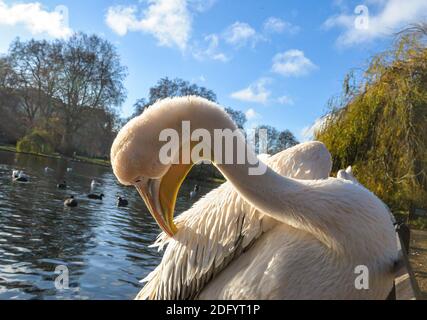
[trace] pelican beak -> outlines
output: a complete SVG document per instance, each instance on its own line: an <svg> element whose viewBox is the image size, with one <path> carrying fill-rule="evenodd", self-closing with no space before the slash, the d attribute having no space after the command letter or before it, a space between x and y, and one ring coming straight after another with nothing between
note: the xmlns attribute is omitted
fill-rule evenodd
<svg viewBox="0 0 427 320"><path fill-rule="evenodd" d="M192 164L188 165L176 164L178 165L172 165L166 174L160 179L151 179L144 183L140 183L135 186L143 199L149 210L159 226L166 234L172 237L176 234L178 230L174 222L174 213L176 201L180 187L193 166Z"/></svg>

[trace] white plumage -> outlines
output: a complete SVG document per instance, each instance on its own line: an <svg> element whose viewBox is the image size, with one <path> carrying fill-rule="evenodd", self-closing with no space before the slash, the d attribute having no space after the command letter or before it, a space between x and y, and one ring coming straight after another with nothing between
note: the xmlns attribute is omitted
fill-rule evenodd
<svg viewBox="0 0 427 320"><path fill-rule="evenodd" d="M148 283L137 298L256 299L384 299L392 288L393 280L393 266L397 259L397 253L395 233L390 217L383 203L369 191L357 184L346 180L333 178L313 180L300 180L308 171L301 168L299 180L283 177L268 168L264 175L252 176L248 174L248 165L226 165L215 163L229 182L200 201L189 211L176 219L178 234L171 219L159 206L159 186L163 180L171 182L168 172L175 169L174 165L167 166L159 162L158 153L162 145L157 138L167 122L170 128L178 131L182 121L190 120L194 128L203 128L212 133L215 128L236 130L236 126L224 111L215 104L196 97L186 97L160 101L125 126L114 142L111 154L112 163L115 174L122 183L136 186L162 228L174 237L168 240L163 234L157 243L160 247L168 244L162 263L147 279ZM369 290L358 290L355 285L356 276L355 271L360 265L369 269ZM245 139L240 134L237 144L243 145ZM298 172L298 162L295 167L293 172ZM274 159L270 163L274 167ZM237 194L232 196L235 189Z"/></svg>
<svg viewBox="0 0 427 320"><path fill-rule="evenodd" d="M143 281L147 283L136 299L185 299L197 297L205 286L224 268L228 266L234 259L238 259L245 249L264 233L272 229L276 222L264 216L240 197L229 181L222 185L208 194L189 210L181 214L176 220L178 227L186 232L180 232L173 238L168 237L165 233L161 234L154 245L162 249L167 245L161 264ZM283 175L301 179L326 179L330 174L332 164L330 154L324 145L319 142L309 142L293 147L271 157L263 155L262 159L274 170ZM266 250L275 250L274 246Z"/></svg>
<svg viewBox="0 0 427 320"><path fill-rule="evenodd" d="M350 165L347 169L344 170L344 169L338 171L337 176L338 179L348 180L353 182L357 184L359 184L358 180L355 178L353 173L352 168Z"/></svg>

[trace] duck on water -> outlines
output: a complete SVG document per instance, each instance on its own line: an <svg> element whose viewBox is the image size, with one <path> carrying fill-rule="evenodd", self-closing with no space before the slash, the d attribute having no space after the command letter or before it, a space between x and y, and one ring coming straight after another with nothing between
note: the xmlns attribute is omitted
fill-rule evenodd
<svg viewBox="0 0 427 320"><path fill-rule="evenodd" d="M90 199L97 200L101 200L102 202L103 198L104 196L105 198L104 194L101 194L99 195L91 193L91 195L90 193L87 197Z"/></svg>
<svg viewBox="0 0 427 320"><path fill-rule="evenodd" d="M117 207L127 207L128 205L128 200L125 199L120 196L117 199Z"/></svg>
<svg viewBox="0 0 427 320"><path fill-rule="evenodd" d="M17 170L13 170L12 174L12 178L14 182L25 182L23 183L29 182L29 176L24 173L23 171Z"/></svg>
<svg viewBox="0 0 427 320"><path fill-rule="evenodd" d="M78 205L78 201L73 197L75 196L71 196L64 201L64 206L67 207L77 207Z"/></svg>
<svg viewBox="0 0 427 320"><path fill-rule="evenodd" d="M67 183L65 180L61 183L57 184L57 189L63 190L67 189Z"/></svg>

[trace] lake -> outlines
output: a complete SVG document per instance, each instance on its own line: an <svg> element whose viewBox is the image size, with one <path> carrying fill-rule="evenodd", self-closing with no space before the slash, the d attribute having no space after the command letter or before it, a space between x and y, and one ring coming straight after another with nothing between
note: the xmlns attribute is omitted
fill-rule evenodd
<svg viewBox="0 0 427 320"><path fill-rule="evenodd" d="M155 240L160 231L135 189L119 185L110 168L88 164L0 151L0 299L133 299L142 287L140 282L160 261L162 253L149 247ZM188 195L196 183L201 186L201 194L206 193L218 185L210 183L188 180L182 186L176 207L176 215L191 207L193 203ZM55 279L60 275L54 272L58 266L67 266L69 274L69 289L57 290L55 286ZM11 176L14 169L23 171L30 176L30 183L13 183ZM106 195L103 201L86 199L91 190L90 185L93 178L100 183L93 192ZM71 209L64 207L63 202L70 195L74 195L79 201L79 207ZM118 194L129 200L129 208L116 208L116 198ZM57 190L56 185L65 179L68 185L68 190ZM54 169L46 174L45 167Z"/></svg>

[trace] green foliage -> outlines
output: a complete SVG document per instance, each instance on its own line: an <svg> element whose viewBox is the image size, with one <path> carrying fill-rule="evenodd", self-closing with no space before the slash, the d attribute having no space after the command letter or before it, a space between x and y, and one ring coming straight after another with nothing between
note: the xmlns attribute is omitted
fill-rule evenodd
<svg viewBox="0 0 427 320"><path fill-rule="evenodd" d="M17 152L23 152L39 154L52 154L54 151L51 141L51 137L49 135L46 131L38 130L33 130L33 132L19 140L17 144Z"/></svg>
<svg viewBox="0 0 427 320"><path fill-rule="evenodd" d="M346 78L343 96L331 103L332 111L327 117L322 127L316 134L316 139L324 142L333 155L334 171L352 165L356 176L362 183L381 198L393 209L407 210L411 203L422 208L427 202L427 152L427 49L418 37L406 34L400 36L393 49L373 58L369 67L357 84L349 86L349 83L355 83L353 74Z"/></svg>
<svg viewBox="0 0 427 320"><path fill-rule="evenodd" d="M410 221L410 224L411 228L422 230L426 230L427 228L427 218L420 218L422 217L415 219Z"/></svg>

